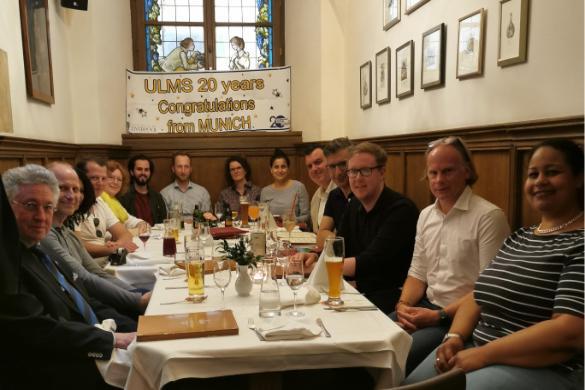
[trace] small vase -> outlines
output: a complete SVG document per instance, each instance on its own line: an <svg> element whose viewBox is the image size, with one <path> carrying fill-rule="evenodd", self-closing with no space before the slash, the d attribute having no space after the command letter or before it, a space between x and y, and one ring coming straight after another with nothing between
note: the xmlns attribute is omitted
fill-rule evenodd
<svg viewBox="0 0 585 390"><path fill-rule="evenodd" d="M238 265L238 276L235 282L235 287L236 291L239 296L249 296L253 286L252 280L248 271L248 265Z"/></svg>

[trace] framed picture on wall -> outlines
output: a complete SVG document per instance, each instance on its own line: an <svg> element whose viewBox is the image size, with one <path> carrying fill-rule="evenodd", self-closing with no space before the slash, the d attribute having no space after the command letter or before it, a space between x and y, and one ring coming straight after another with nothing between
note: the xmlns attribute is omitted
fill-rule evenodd
<svg viewBox="0 0 585 390"><path fill-rule="evenodd" d="M372 70L372 65L371 61L369 61L360 66L360 108L365 109L370 108L372 105L371 76Z"/></svg>
<svg viewBox="0 0 585 390"><path fill-rule="evenodd" d="M405 0L406 7L405 8L405 14L409 14L413 12L429 1L430 0Z"/></svg>
<svg viewBox="0 0 585 390"><path fill-rule="evenodd" d="M390 100L390 50L387 46L376 54L375 63L376 85L376 103L381 104L388 103Z"/></svg>
<svg viewBox="0 0 585 390"><path fill-rule="evenodd" d="M54 95L52 69L49 31L48 8L47 0L20 0L21 31L22 33L26 86L29 97L50 104L55 102Z"/></svg>
<svg viewBox="0 0 585 390"><path fill-rule="evenodd" d="M529 0L500 0L499 25L498 56L498 65L502 67L520 63L526 62L528 19L528 12Z"/></svg>
<svg viewBox="0 0 585 390"><path fill-rule="evenodd" d="M422 38L421 74L421 88L424 89L432 88L444 85L445 61L445 23L441 24L423 33Z"/></svg>
<svg viewBox="0 0 585 390"><path fill-rule="evenodd" d="M382 0L383 4L383 29L387 30L400 21L401 0Z"/></svg>
<svg viewBox="0 0 585 390"><path fill-rule="evenodd" d="M486 13L483 8L459 19L457 58L456 77L462 79L479 76L483 74L485 25Z"/></svg>
<svg viewBox="0 0 585 390"><path fill-rule="evenodd" d="M396 97L400 99L414 94L414 42L410 40L398 48L395 55L396 61L395 70L396 74L395 78L396 82Z"/></svg>

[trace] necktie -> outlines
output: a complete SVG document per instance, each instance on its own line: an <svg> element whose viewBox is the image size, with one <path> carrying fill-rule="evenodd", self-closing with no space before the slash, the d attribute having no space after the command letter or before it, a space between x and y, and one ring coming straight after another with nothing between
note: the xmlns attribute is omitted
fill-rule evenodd
<svg viewBox="0 0 585 390"><path fill-rule="evenodd" d="M75 287L69 283L62 273L58 269L50 258L46 254L36 248L34 251L40 258L45 267L51 272L58 282L65 290L73 301L80 313L81 313L88 324L93 325L99 322L91 307Z"/></svg>

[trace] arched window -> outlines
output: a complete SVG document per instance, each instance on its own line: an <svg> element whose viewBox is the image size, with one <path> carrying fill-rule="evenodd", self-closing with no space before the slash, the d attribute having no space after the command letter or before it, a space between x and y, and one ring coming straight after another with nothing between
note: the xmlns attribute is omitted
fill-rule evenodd
<svg viewBox="0 0 585 390"><path fill-rule="evenodd" d="M160 71L183 71L209 69L224 70L253 69L284 65L284 0L131 0L134 65L135 70Z"/></svg>

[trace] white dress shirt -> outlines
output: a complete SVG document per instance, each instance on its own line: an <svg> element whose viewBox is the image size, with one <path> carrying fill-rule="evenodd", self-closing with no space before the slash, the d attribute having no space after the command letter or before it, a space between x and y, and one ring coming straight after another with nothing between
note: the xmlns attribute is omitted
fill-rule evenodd
<svg viewBox="0 0 585 390"><path fill-rule="evenodd" d="M311 219L314 233L318 233L321 220L323 216L326 203L330 192L338 186L334 183L332 179L326 189L321 188L323 187L318 187L313 196L311 200L310 209Z"/></svg>
<svg viewBox="0 0 585 390"><path fill-rule="evenodd" d="M500 208L473 193L467 186L451 210L445 215L440 209L437 202L427 207L421 212L418 220L413 257L408 275L427 284L426 296L433 304L443 307L447 306L471 291L479 274L492 260L510 231L505 214Z"/></svg>

